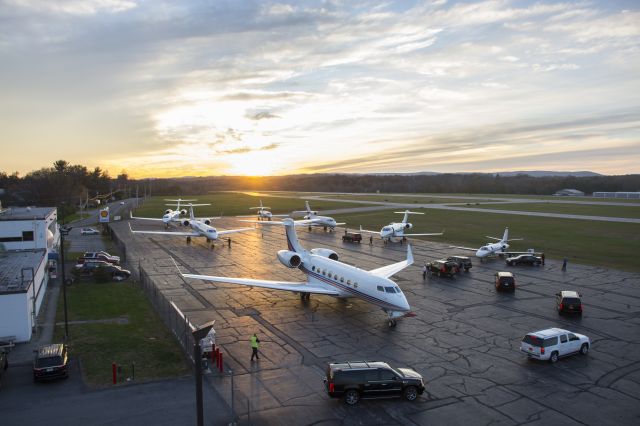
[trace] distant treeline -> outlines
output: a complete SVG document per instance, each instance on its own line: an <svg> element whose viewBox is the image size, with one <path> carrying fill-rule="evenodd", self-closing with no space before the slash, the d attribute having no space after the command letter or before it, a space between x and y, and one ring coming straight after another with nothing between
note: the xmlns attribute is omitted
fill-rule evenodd
<svg viewBox="0 0 640 426"><path fill-rule="evenodd" d="M595 191L640 191L640 175L600 176L576 177L572 176L534 177L527 175L505 176L489 174L394 175L318 174L263 177L246 177L230 176L148 180L142 181L153 195L196 195L214 191L237 190L306 191L346 192L417 193L521 194L538 195L551 195L562 189L577 189L589 194Z"/></svg>
<svg viewBox="0 0 640 426"><path fill-rule="evenodd" d="M80 204L107 193L109 198L122 198L138 195L198 195L216 191L239 190L333 192L432 193L501 194L550 195L561 189L577 189L589 194L595 191L640 191L640 175L602 176L587 176L583 177L567 176L534 177L527 175L505 176L486 174L392 175L324 174L259 177L227 176L190 178L130 180L124 171L114 179L98 167L92 170L80 165L72 165L63 160L58 160L50 167L31 172L22 178L16 173L10 174L0 171L0 199L4 206L17 205L57 206L61 219L76 212Z"/></svg>
<svg viewBox="0 0 640 426"><path fill-rule="evenodd" d="M64 160L57 160L52 167L39 169L21 177L17 173L9 174L0 171L0 198L3 206L25 206L29 205L42 206L54 206L58 208L58 216L62 219L78 210L80 203L85 204L98 195L112 193L119 188L127 188L128 178L126 174L121 174L116 179L111 178L107 172L98 167L91 170L81 165L72 165Z"/></svg>

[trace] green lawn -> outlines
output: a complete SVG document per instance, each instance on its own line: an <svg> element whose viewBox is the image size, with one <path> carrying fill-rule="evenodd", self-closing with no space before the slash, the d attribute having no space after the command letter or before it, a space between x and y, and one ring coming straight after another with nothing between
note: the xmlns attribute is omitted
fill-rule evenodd
<svg viewBox="0 0 640 426"><path fill-rule="evenodd" d="M96 284L92 283L77 283L67 288L68 321L87 321L120 319L124 322L69 324L70 355L80 360L86 381L90 386L106 386L111 384L111 366L113 361L123 366L127 375L130 375L130 365L135 362L135 380L140 381L187 375L189 371L180 347L156 314L143 292L131 282ZM62 298L59 299L56 323L62 323L64 319ZM61 341L64 334L64 325L58 325L55 330L55 339Z"/></svg>
<svg viewBox="0 0 640 426"><path fill-rule="evenodd" d="M510 194L452 194L432 194L435 195L444 195L453 197L464 196L478 197L495 199L500 198L529 199L535 199L543 201L553 200L556 201L578 201L599 203L602 202L618 202L625 203L640 204L640 199L630 199L608 198L596 198L588 196L580 197L562 197L550 195L532 195ZM426 196L430 194L422 194Z"/></svg>
<svg viewBox="0 0 640 426"><path fill-rule="evenodd" d="M324 198L335 199L355 200L364 201L381 202L404 203L421 203L419 204L435 203L439 204L446 203L485 202L498 201L495 199L486 198L488 199L471 200L463 198L447 197L428 197L418 194L414 194L410 196L400 195L383 195L369 194L365 195L329 194L323 194L320 196Z"/></svg>
<svg viewBox="0 0 640 426"><path fill-rule="evenodd" d="M511 248L515 250L524 250L531 248L545 252L547 258L561 259L565 257L571 261L632 271L640 271L640 262L637 262L637 255L640 250L640 224L633 224L525 216L430 209L424 209L425 214L411 216L410 221L414 225L412 232L439 232L445 228L444 236L423 237L431 241L476 248L487 242L486 235L501 237L506 226L510 227L510 236L514 238L523 237L525 241L513 241ZM360 224L366 229L377 230L389 222L402 220L401 216L385 212L360 213L362 214L335 215L336 220L347 223L348 228L356 230Z"/></svg>
<svg viewBox="0 0 640 426"><path fill-rule="evenodd" d="M303 199L294 198L264 197L254 196L239 192L217 192L212 194L179 197L194 200L198 200L193 203L210 203L212 206L203 206L194 208L196 217L217 216L221 213L225 216L250 215L256 211L248 208L258 206L261 199L264 206L269 206L274 214L287 214L294 210L304 210L305 206ZM165 206L173 202L163 200L168 199L177 199L177 196L163 196L149 198L144 204L134 211L134 215L148 217L161 217L166 209L175 207ZM353 203L310 200L311 209L318 211L352 207L359 205Z"/></svg>
<svg viewBox="0 0 640 426"><path fill-rule="evenodd" d="M568 214L596 216L632 218L640 218L640 205L617 206L599 205L593 205L549 203L524 203L502 204L481 204L469 203L469 207L478 208L533 212L542 212Z"/></svg>

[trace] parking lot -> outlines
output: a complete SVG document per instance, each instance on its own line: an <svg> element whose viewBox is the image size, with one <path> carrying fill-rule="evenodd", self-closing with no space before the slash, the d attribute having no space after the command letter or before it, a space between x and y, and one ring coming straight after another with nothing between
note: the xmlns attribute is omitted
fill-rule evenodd
<svg viewBox="0 0 640 426"><path fill-rule="evenodd" d="M305 424L341 421L348 424L591 424L636 424L639 418L640 378L640 275L569 263L566 273L561 270L561 261L547 260L545 266L506 267L500 259L480 263L476 258L472 269L453 278L422 278L422 262L460 253L444 245L411 240L416 263L393 277L406 295L416 316L402 319L395 328L388 328L385 314L378 308L358 299L343 300L312 295L310 302L302 302L297 294L228 284L216 284L180 278L170 258L174 258L185 272L225 276L291 280L304 280L302 272L282 266L274 254L287 246L281 226L266 226L251 232L233 235L231 247L221 240L212 251L200 237L188 245L183 237L131 235L126 222L112 224L113 229L126 244L127 261L132 270L141 266L196 325L213 319L228 370L233 369L234 409L240 420L263 424ZM364 401L354 408L327 397L321 380L328 362L348 360L382 360L394 366L411 366L425 377L427 391L414 404L398 399ZM406 258L406 245L384 244L374 238L374 245L342 243L342 230L331 233L303 228L297 233L305 248L327 247L336 251L344 261L364 269L371 269ZM530 361L518 349L524 333L550 327L562 327L591 337L592 351L586 356L575 355L552 364ZM580 317L558 316L553 295L560 290L577 290L583 295L584 315ZM495 293L492 276L499 270L514 271L517 283L516 293ZM231 405L231 375L210 374L206 381ZM255 331L261 340L261 361L251 363L249 338ZM214 223L221 229L243 226L230 218ZM158 229L139 221L133 223L136 229Z"/></svg>

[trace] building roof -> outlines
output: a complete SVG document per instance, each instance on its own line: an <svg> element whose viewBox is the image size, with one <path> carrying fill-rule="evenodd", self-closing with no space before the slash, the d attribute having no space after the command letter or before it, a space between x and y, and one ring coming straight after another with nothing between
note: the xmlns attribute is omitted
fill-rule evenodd
<svg viewBox="0 0 640 426"><path fill-rule="evenodd" d="M0 221L34 220L32 219L42 220L46 219L50 215L55 212L56 208L54 207L10 207L2 210L0 213Z"/></svg>
<svg viewBox="0 0 640 426"><path fill-rule="evenodd" d="M36 249L34 250L19 250L0 253L0 294L15 293L24 292L28 290L33 279L30 271L24 271L24 283L22 273L23 268L33 268L34 275L46 256L46 249Z"/></svg>

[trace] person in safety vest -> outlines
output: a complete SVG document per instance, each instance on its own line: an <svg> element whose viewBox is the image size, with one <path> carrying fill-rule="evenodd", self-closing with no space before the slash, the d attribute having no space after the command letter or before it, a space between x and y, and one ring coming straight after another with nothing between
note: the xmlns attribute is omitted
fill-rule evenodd
<svg viewBox="0 0 640 426"><path fill-rule="evenodd" d="M251 361L254 361L254 355L256 359L259 360L258 351L260 341L255 333L251 336L250 340L251 342L252 352Z"/></svg>

